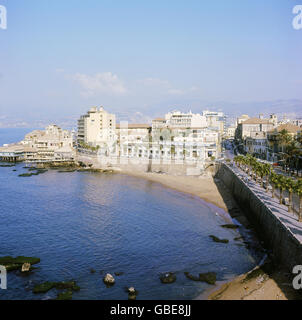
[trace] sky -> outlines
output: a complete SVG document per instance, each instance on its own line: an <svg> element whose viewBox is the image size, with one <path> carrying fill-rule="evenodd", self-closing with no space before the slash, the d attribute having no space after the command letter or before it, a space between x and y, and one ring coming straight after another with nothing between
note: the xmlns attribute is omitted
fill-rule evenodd
<svg viewBox="0 0 302 320"><path fill-rule="evenodd" d="M7 30L0 29L0 126L29 124L48 121L73 122L91 106L103 106L109 111L117 113L122 118L146 121L148 117L156 116L176 108L202 110L208 106L223 108L226 113L231 104L253 105L251 103L284 100L302 100L302 30L294 30L292 23L294 17L293 6L302 4L302 0L140 0L70 0L66 1L52 0L0 0L0 4L7 8Z"/></svg>

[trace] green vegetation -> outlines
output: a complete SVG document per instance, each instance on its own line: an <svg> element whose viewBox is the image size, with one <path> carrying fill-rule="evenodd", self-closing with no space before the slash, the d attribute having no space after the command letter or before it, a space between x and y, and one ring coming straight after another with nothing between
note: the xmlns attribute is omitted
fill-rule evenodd
<svg viewBox="0 0 302 320"><path fill-rule="evenodd" d="M80 287L76 285L76 282L74 281L71 281L67 282L46 282L36 285L35 286L33 289L33 293L37 294L41 293L45 293L49 291L54 288L58 290L64 290L73 291L79 291L80 289Z"/></svg>
<svg viewBox="0 0 302 320"><path fill-rule="evenodd" d="M300 135L295 136L295 137L289 133L285 128L284 130L283 130L277 134L276 139L276 144L281 148L282 152L278 153L281 155L281 159L283 164L283 168L287 171L293 171L297 170L297 176L299 171L301 167L301 162L300 160L302 156L302 136Z"/></svg>
<svg viewBox="0 0 302 320"><path fill-rule="evenodd" d="M73 292L69 290L62 292L58 294L56 300L72 300L72 298Z"/></svg>
<svg viewBox="0 0 302 320"><path fill-rule="evenodd" d="M51 282L47 282L37 285L36 284L33 290L33 293L37 294L40 293L45 293L52 289L53 288L55 283Z"/></svg>
<svg viewBox="0 0 302 320"><path fill-rule="evenodd" d="M5 267L7 271L19 270L21 269L23 264L25 263L29 263L32 265L37 264L41 261L40 260L39 258L31 257L27 257L21 256L14 258L10 256L5 256L7 257L0 257L0 265L4 266Z"/></svg>
<svg viewBox="0 0 302 320"><path fill-rule="evenodd" d="M160 281L164 284L170 284L175 282L176 281L176 277L174 273L170 272L165 274L164 274L160 276Z"/></svg>
<svg viewBox="0 0 302 320"><path fill-rule="evenodd" d="M97 152L100 148L100 146L95 146L97 147L90 146L90 145L80 141L79 140L78 144L80 148L81 148L95 152Z"/></svg>
<svg viewBox="0 0 302 320"><path fill-rule="evenodd" d="M299 219L302 223L302 179L295 179L291 177L287 177L282 174L277 174L272 166L268 164L264 164L260 162L255 158L250 155L244 156L240 155L235 157L234 161L238 168L239 168L245 172L253 179L258 183L264 188L264 184L266 184L266 191L269 192L269 185L273 186L272 187L272 198L276 197L275 196L275 190L278 189L279 191L279 201L282 205L284 198L284 194L286 190L289 195L289 200L288 209L289 213L294 211L293 204L293 196L294 194L298 195L299 199L299 206L298 211Z"/></svg>
<svg viewBox="0 0 302 320"><path fill-rule="evenodd" d="M229 240L225 239L220 239L217 237L213 235L210 235L210 239L211 237L213 241L219 243L225 243L225 244L229 243Z"/></svg>
<svg viewBox="0 0 302 320"><path fill-rule="evenodd" d="M36 176L40 174L42 174L48 171L47 169L42 169L30 168L29 170L30 172L18 175L20 176L18 177L27 177ZM36 172L32 172L35 170L36 170Z"/></svg>
<svg viewBox="0 0 302 320"><path fill-rule="evenodd" d="M189 279L193 281L198 281L205 282L212 285L215 285L216 281L216 273L212 272L204 273L200 273L199 276L195 276L187 272L184 272L185 276Z"/></svg>

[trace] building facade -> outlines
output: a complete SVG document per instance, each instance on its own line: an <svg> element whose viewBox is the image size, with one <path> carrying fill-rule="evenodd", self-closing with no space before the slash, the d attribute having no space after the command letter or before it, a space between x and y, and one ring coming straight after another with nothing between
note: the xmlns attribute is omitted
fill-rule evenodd
<svg viewBox="0 0 302 320"><path fill-rule="evenodd" d="M100 146L105 143L109 141L114 141L115 137L116 119L114 114L111 114L105 111L103 107L98 108L93 106L85 115L81 116L78 122L78 133L77 137L78 143L84 145L84 144L89 145L93 147Z"/></svg>

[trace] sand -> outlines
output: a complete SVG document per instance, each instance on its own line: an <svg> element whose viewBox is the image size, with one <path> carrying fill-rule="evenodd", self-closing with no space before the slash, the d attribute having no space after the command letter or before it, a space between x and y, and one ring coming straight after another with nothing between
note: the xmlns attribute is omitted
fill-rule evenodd
<svg viewBox="0 0 302 320"><path fill-rule="evenodd" d="M220 286L218 290L216 289L206 297L209 300L302 300L301 292L293 289L292 282L292 276L284 270L273 267L269 270L264 270L259 266L252 271L246 274L240 276L231 281Z"/></svg>
<svg viewBox="0 0 302 320"><path fill-rule="evenodd" d="M201 295L196 300L202 300L206 299L213 300L285 300L300 299L301 294L293 289L291 283L292 276L282 269L274 267L269 268L269 272L258 267L256 272L250 271L257 276L247 278L248 273L240 276L227 283L221 283L214 286L212 291ZM179 176L175 176L166 174L162 174L142 172L124 171L124 169L121 173L149 180L175 190L197 196L206 201L220 208L229 213L232 218L234 218L248 228L249 223L238 207L235 201L224 186L222 182L212 177L211 172L207 175L201 177Z"/></svg>
<svg viewBox="0 0 302 320"><path fill-rule="evenodd" d="M207 202L212 204L228 212L228 209L222 196L219 192L218 188L214 181L213 177L209 174L201 177L181 176L176 176L165 174L149 173L145 172L121 171L123 173L140 178L146 179L164 185L164 186L181 192L190 194L201 198Z"/></svg>

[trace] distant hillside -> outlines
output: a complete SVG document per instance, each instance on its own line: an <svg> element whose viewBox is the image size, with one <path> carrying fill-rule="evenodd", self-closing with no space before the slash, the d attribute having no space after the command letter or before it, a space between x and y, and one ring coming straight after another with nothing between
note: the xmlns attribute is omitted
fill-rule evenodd
<svg viewBox="0 0 302 320"><path fill-rule="evenodd" d="M223 111L229 118L235 118L242 114L247 114L251 116L257 116L262 112L266 117L273 113L277 114L280 119L285 115L290 118L302 118L302 100L280 100L272 101L254 102L234 103L219 101L221 102L212 102L197 100L190 100L186 99L186 100L165 101L158 104L138 109L124 109L122 113L118 110L114 111L117 115L118 121L127 120L132 123L137 122L149 122L154 118L163 116L168 112L174 110L179 110L185 112L191 111L195 113L199 113L206 109L218 111Z"/></svg>

